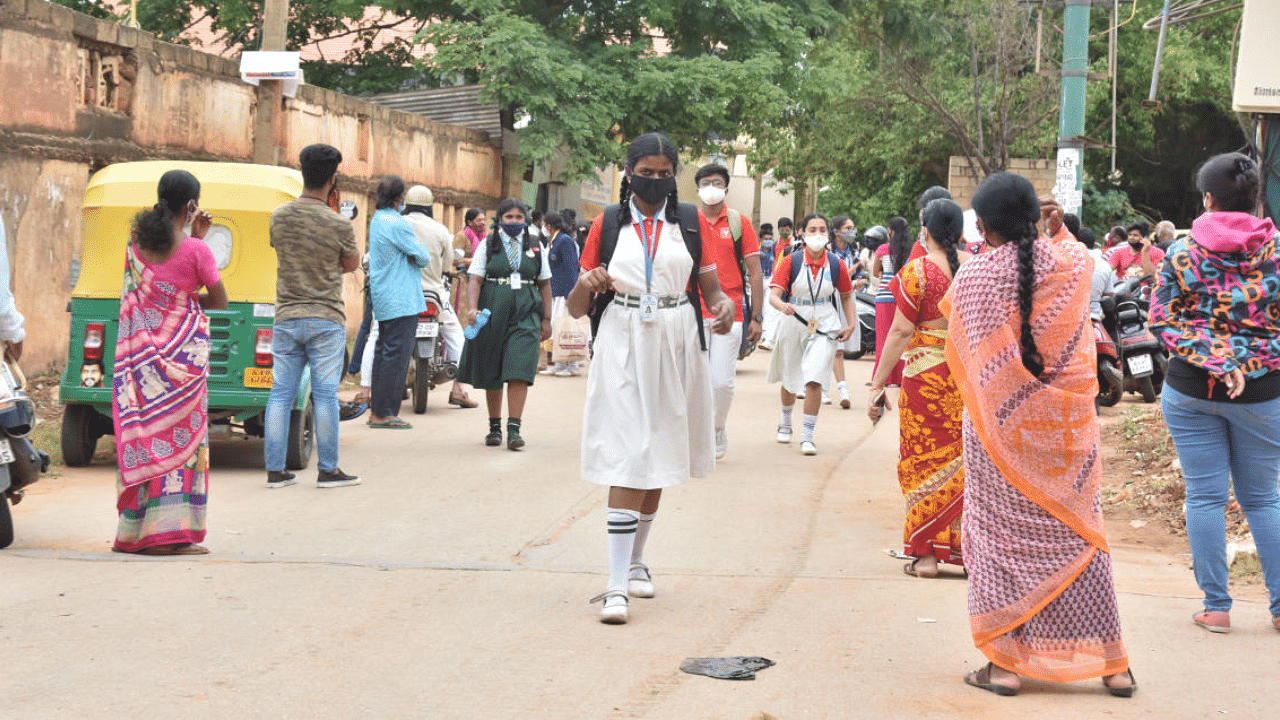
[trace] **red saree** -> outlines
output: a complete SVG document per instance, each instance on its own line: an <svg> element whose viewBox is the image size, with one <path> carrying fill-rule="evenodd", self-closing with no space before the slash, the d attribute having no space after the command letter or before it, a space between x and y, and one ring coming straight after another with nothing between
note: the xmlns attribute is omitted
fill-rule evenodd
<svg viewBox="0 0 1280 720"><path fill-rule="evenodd" d="M933 554L939 562L962 564L961 534L964 476L961 423L963 405L944 352L947 330L928 326L923 323L944 318L938 305L951 283L944 270L926 258L920 257L907 264L892 285L898 310L916 325L916 331L903 356L905 360L899 401L900 415L900 460L898 464L898 477L906 502L904 537L905 553L914 557Z"/></svg>

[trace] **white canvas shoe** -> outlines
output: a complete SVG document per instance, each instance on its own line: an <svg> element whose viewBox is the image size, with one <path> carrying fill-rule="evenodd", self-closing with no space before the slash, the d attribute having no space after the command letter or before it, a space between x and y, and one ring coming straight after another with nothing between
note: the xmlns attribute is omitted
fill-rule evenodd
<svg viewBox="0 0 1280 720"><path fill-rule="evenodd" d="M633 563L630 568L630 575L628 583L628 593L629 597L646 598L654 598L655 590L648 567L642 563Z"/></svg>
<svg viewBox="0 0 1280 720"><path fill-rule="evenodd" d="M777 443L790 444L792 437L792 430L791 426L779 425L777 432Z"/></svg>
<svg viewBox="0 0 1280 720"><path fill-rule="evenodd" d="M801 444L801 450L803 455L809 456L816 455L817 452L815 444L811 441L803 441Z"/></svg>

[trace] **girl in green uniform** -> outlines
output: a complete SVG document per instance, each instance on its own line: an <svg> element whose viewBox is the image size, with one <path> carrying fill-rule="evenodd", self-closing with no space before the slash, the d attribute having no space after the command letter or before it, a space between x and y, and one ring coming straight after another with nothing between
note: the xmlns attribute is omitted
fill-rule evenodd
<svg viewBox="0 0 1280 720"><path fill-rule="evenodd" d="M509 198L498 206L499 227L477 246L469 270L469 298L475 299L464 317L468 326L473 325L480 310L490 311L488 322L473 339L465 343L459 364L458 381L485 391L489 417L489 432L485 439L485 445L496 446L502 444L501 411L504 382L508 392L507 446L514 451L526 445L520 434L522 413L528 390L536 375L541 342L551 336L551 315L550 266L540 243L527 232L528 208L517 199Z"/></svg>

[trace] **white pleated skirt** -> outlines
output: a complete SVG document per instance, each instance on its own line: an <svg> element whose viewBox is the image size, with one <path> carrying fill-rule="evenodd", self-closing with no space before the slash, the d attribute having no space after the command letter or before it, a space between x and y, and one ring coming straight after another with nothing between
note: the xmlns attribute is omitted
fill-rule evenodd
<svg viewBox="0 0 1280 720"><path fill-rule="evenodd" d="M588 375L581 454L581 474L586 481L602 485L651 490L682 484L692 477L704 477L714 469L714 424L708 355L701 350L694 311L688 304L659 310L654 322L642 322L638 309L612 305L604 312L594 344L594 355Z"/></svg>

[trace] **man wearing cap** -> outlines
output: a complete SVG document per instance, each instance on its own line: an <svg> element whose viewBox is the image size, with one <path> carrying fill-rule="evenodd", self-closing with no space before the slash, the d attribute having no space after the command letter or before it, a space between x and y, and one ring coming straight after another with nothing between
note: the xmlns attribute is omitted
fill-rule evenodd
<svg viewBox="0 0 1280 720"><path fill-rule="evenodd" d="M454 265L453 235L448 228L434 219L432 205L434 200L432 190L422 185L413 185L406 193L404 215L414 233L427 251L428 264L421 270L421 290L434 292L442 304L439 319L441 338L444 344L446 361L456 364L460 357L463 340L463 330L452 307L442 278ZM449 403L462 408L476 408L478 403L470 399L462 385L455 380L450 392Z"/></svg>

